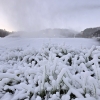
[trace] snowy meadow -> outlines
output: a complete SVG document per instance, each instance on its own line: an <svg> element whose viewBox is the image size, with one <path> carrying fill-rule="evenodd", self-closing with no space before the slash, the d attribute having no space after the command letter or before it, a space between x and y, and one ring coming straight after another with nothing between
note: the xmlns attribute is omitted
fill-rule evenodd
<svg viewBox="0 0 100 100"><path fill-rule="evenodd" d="M5 39L0 38L0 100L100 100L100 48L99 43L92 39L37 39L29 38L31 39L23 38L3 38Z"/></svg>

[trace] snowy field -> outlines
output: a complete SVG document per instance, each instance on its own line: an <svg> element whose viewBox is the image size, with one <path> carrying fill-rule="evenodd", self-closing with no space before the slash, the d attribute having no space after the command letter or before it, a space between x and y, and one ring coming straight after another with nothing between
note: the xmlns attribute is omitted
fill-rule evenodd
<svg viewBox="0 0 100 100"><path fill-rule="evenodd" d="M0 100L100 100L100 49L99 42L93 39L74 38L54 39L50 39L22 38L0 38Z"/></svg>
<svg viewBox="0 0 100 100"><path fill-rule="evenodd" d="M0 41L0 45L3 49L3 47L9 48L20 47L25 47L29 46L34 47L34 48L39 50L43 45L47 43L52 44L66 44L68 46L78 48L91 48L92 45L96 45L96 46L100 45L99 41L98 43L95 39L88 39L84 38L86 39L82 38L59 38L61 39L57 38L48 38L50 39L44 38L46 39L40 38L1 38Z"/></svg>

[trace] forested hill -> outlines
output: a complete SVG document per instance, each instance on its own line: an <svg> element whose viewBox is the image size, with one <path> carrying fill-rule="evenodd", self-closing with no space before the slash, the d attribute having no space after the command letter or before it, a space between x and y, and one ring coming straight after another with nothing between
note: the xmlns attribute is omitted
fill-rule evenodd
<svg viewBox="0 0 100 100"><path fill-rule="evenodd" d="M2 29L0 29L0 37L4 37L10 34L10 32Z"/></svg>
<svg viewBox="0 0 100 100"><path fill-rule="evenodd" d="M78 37L89 38L96 37L100 37L99 33L100 35L100 27L95 27L93 28L86 28L86 29L82 31L78 34L75 36Z"/></svg>

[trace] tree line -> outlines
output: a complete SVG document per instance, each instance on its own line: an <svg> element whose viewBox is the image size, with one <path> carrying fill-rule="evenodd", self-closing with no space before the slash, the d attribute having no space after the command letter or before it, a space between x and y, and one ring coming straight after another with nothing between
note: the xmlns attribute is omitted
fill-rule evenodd
<svg viewBox="0 0 100 100"><path fill-rule="evenodd" d="M5 30L6 29L0 29L0 37L4 37L10 34L10 32Z"/></svg>

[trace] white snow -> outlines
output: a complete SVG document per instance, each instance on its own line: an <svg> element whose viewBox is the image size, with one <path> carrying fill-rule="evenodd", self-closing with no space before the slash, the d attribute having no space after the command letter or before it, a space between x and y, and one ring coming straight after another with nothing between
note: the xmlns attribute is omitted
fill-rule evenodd
<svg viewBox="0 0 100 100"><path fill-rule="evenodd" d="M0 38L0 46L3 47L10 48L25 47L29 47L31 44L31 47L35 47L33 48L38 49L42 47L44 45L42 44L48 43L50 43L53 44L51 43L56 44L66 44L68 46L78 48L91 48L92 45L94 45L98 46L99 44L95 39L91 39L79 38L59 38L61 39L57 38L10 38L4 37L6 38Z"/></svg>
<svg viewBox="0 0 100 100"><path fill-rule="evenodd" d="M53 100L100 100L100 47L98 42L92 39L75 39L77 38L71 39L46 39L24 38L0 38L0 100Z"/></svg>

